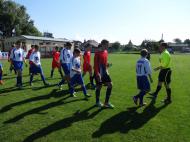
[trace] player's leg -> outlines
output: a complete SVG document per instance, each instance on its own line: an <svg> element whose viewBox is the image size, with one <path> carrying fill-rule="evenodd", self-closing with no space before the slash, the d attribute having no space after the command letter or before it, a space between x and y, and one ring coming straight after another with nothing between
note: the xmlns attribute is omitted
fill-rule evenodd
<svg viewBox="0 0 190 142"><path fill-rule="evenodd" d="M51 73L50 77L53 78L54 70L54 68L51 69Z"/></svg>
<svg viewBox="0 0 190 142"><path fill-rule="evenodd" d="M18 87L22 87L22 70L20 68L18 71L17 69L18 76L17 77L17 81Z"/></svg>
<svg viewBox="0 0 190 142"><path fill-rule="evenodd" d="M45 77L41 66L39 66L38 69L40 71L38 71L40 74L42 80L45 86L46 85L50 85L46 82Z"/></svg>
<svg viewBox="0 0 190 142"><path fill-rule="evenodd" d="M165 78L165 71L163 70L161 70L158 77L158 82L156 90L153 94L155 99L156 99L158 94L162 87L162 83L164 82Z"/></svg>
<svg viewBox="0 0 190 142"><path fill-rule="evenodd" d="M95 84L94 86L93 78L92 67L90 65L89 71L90 79L90 83L93 89L94 88L95 90Z"/></svg>
<svg viewBox="0 0 190 142"><path fill-rule="evenodd" d="M85 97L86 98L92 96L88 94L87 95L87 90L85 84L84 83L84 79L83 81L82 75L78 75L77 82L77 83L81 85L82 90Z"/></svg>
<svg viewBox="0 0 190 142"><path fill-rule="evenodd" d="M114 107L110 102L109 100L111 95L112 89L112 85L113 87L112 82L107 82L109 83L106 83L107 88L106 92L106 96L104 106L107 108L114 108Z"/></svg>
<svg viewBox="0 0 190 142"><path fill-rule="evenodd" d="M64 77L60 66L58 69L58 72L60 73L62 80Z"/></svg>
<svg viewBox="0 0 190 142"><path fill-rule="evenodd" d="M99 76L97 75L95 75L96 87L95 93L96 95L96 106L97 106L101 108L103 105L100 101L100 92L102 87L102 83Z"/></svg>
<svg viewBox="0 0 190 142"><path fill-rule="evenodd" d="M166 89L167 95L166 100L165 98L164 102L169 103L171 102L171 90L170 86L171 78L171 70L167 70L169 71L167 72L164 84Z"/></svg>
<svg viewBox="0 0 190 142"><path fill-rule="evenodd" d="M32 83L34 74L32 73L30 73L30 86L32 86Z"/></svg>

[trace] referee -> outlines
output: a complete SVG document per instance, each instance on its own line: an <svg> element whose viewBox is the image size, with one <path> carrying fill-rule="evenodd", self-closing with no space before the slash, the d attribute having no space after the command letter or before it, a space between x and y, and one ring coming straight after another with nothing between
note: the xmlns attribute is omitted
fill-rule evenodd
<svg viewBox="0 0 190 142"><path fill-rule="evenodd" d="M166 89L167 95L166 99L163 101L166 103L171 103L171 89L169 85L170 85L171 79L171 74L172 72L170 67L171 65L171 57L168 51L167 50L167 45L168 47L167 43L163 42L160 45L160 46L159 50L161 54L159 60L160 64L161 65L153 70L155 71L160 70L158 78L158 83L156 91L153 94L155 99L156 99L158 94L162 87L163 82L164 84Z"/></svg>

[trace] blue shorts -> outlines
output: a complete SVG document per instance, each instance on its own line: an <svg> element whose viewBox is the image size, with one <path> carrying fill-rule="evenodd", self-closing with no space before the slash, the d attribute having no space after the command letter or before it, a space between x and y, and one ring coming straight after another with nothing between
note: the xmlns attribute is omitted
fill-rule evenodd
<svg viewBox="0 0 190 142"><path fill-rule="evenodd" d="M70 83L72 87L73 86L76 84L84 85L84 82L81 74L75 74L71 79Z"/></svg>
<svg viewBox="0 0 190 142"><path fill-rule="evenodd" d="M23 70L23 62L21 61L13 61L14 69L17 70Z"/></svg>
<svg viewBox="0 0 190 142"><path fill-rule="evenodd" d="M36 74L39 73L41 73L39 74L43 73L41 65L37 66L32 64L30 66L30 73Z"/></svg>
<svg viewBox="0 0 190 142"><path fill-rule="evenodd" d="M145 91L150 91L150 84L148 80L148 77L146 76L137 76L137 85L138 89Z"/></svg>
<svg viewBox="0 0 190 142"><path fill-rule="evenodd" d="M70 71L71 65L70 63L65 63L61 64L61 65L65 74L66 75L70 75Z"/></svg>

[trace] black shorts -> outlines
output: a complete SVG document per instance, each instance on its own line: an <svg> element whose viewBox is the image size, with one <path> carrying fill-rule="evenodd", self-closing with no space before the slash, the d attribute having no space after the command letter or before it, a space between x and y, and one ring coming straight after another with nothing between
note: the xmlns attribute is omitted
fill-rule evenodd
<svg viewBox="0 0 190 142"><path fill-rule="evenodd" d="M97 85L105 84L113 81L111 79L109 75L110 74L105 73L107 74L103 74L105 75L101 76L101 80L100 82L98 78L95 74L94 77Z"/></svg>
<svg viewBox="0 0 190 142"><path fill-rule="evenodd" d="M166 68L168 69L162 69L159 74L158 80L160 81L158 82L165 82L166 84L170 84L171 80L171 74L172 72L170 68Z"/></svg>

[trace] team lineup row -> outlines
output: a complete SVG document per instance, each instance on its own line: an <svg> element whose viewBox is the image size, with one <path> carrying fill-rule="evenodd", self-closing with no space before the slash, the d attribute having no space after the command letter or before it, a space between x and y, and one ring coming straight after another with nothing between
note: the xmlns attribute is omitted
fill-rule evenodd
<svg viewBox="0 0 190 142"><path fill-rule="evenodd" d="M59 47L55 47L52 53L53 57L51 75L52 78L54 71L57 67L62 79L58 84L58 86L61 90L62 85L66 82L68 85L69 90L72 97L76 97L75 93L74 88L76 84L81 85L82 90L86 100L90 96L87 92L84 82L83 77L88 71L90 76L90 81L91 87L95 89L96 99L96 106L102 108L102 107L109 108L114 108L114 106L109 102L112 90L112 81L110 76L108 70L111 65L108 62L108 53L109 41L105 40L102 40L98 47L95 47L94 60L94 74L92 70L91 59L91 45L87 44L85 47L85 51L83 55L82 54L80 49L76 47L73 52L71 50L72 44L69 42L67 42L59 53ZM137 86L140 91L138 95L134 96L133 98L134 104L142 106L146 104L143 101L144 95L150 91L150 85L149 81L153 82L151 77L152 71L149 59L150 59L150 55L146 49L142 49L140 53L142 57L137 61L136 66ZM159 59L160 65L153 70L160 70L156 91L152 94L154 99L156 99L159 91L160 91L163 83L164 83L166 89L167 95L166 99L163 101L166 103L171 103L171 89L169 85L171 81L171 67L170 69L171 58L169 53L166 48L167 48L167 43L161 43L159 48L161 54ZM16 87L22 88L22 78L23 62L27 67L27 64L24 55L24 51L21 47L21 41L17 41L16 46L12 49L10 53L9 60L11 63L11 69L14 69L17 75L16 82ZM39 73L45 86L50 84L46 82L41 64L41 58L38 45L32 45L27 55L29 62L30 85L32 86L33 77ZM100 92L103 85L107 87L105 99L104 104L101 103L100 98ZM0 79L2 84L2 66L1 64ZM81 57L83 56L83 71L81 68ZM93 81L94 79L96 83L96 86ZM62 70L63 70L65 75L63 75Z"/></svg>

